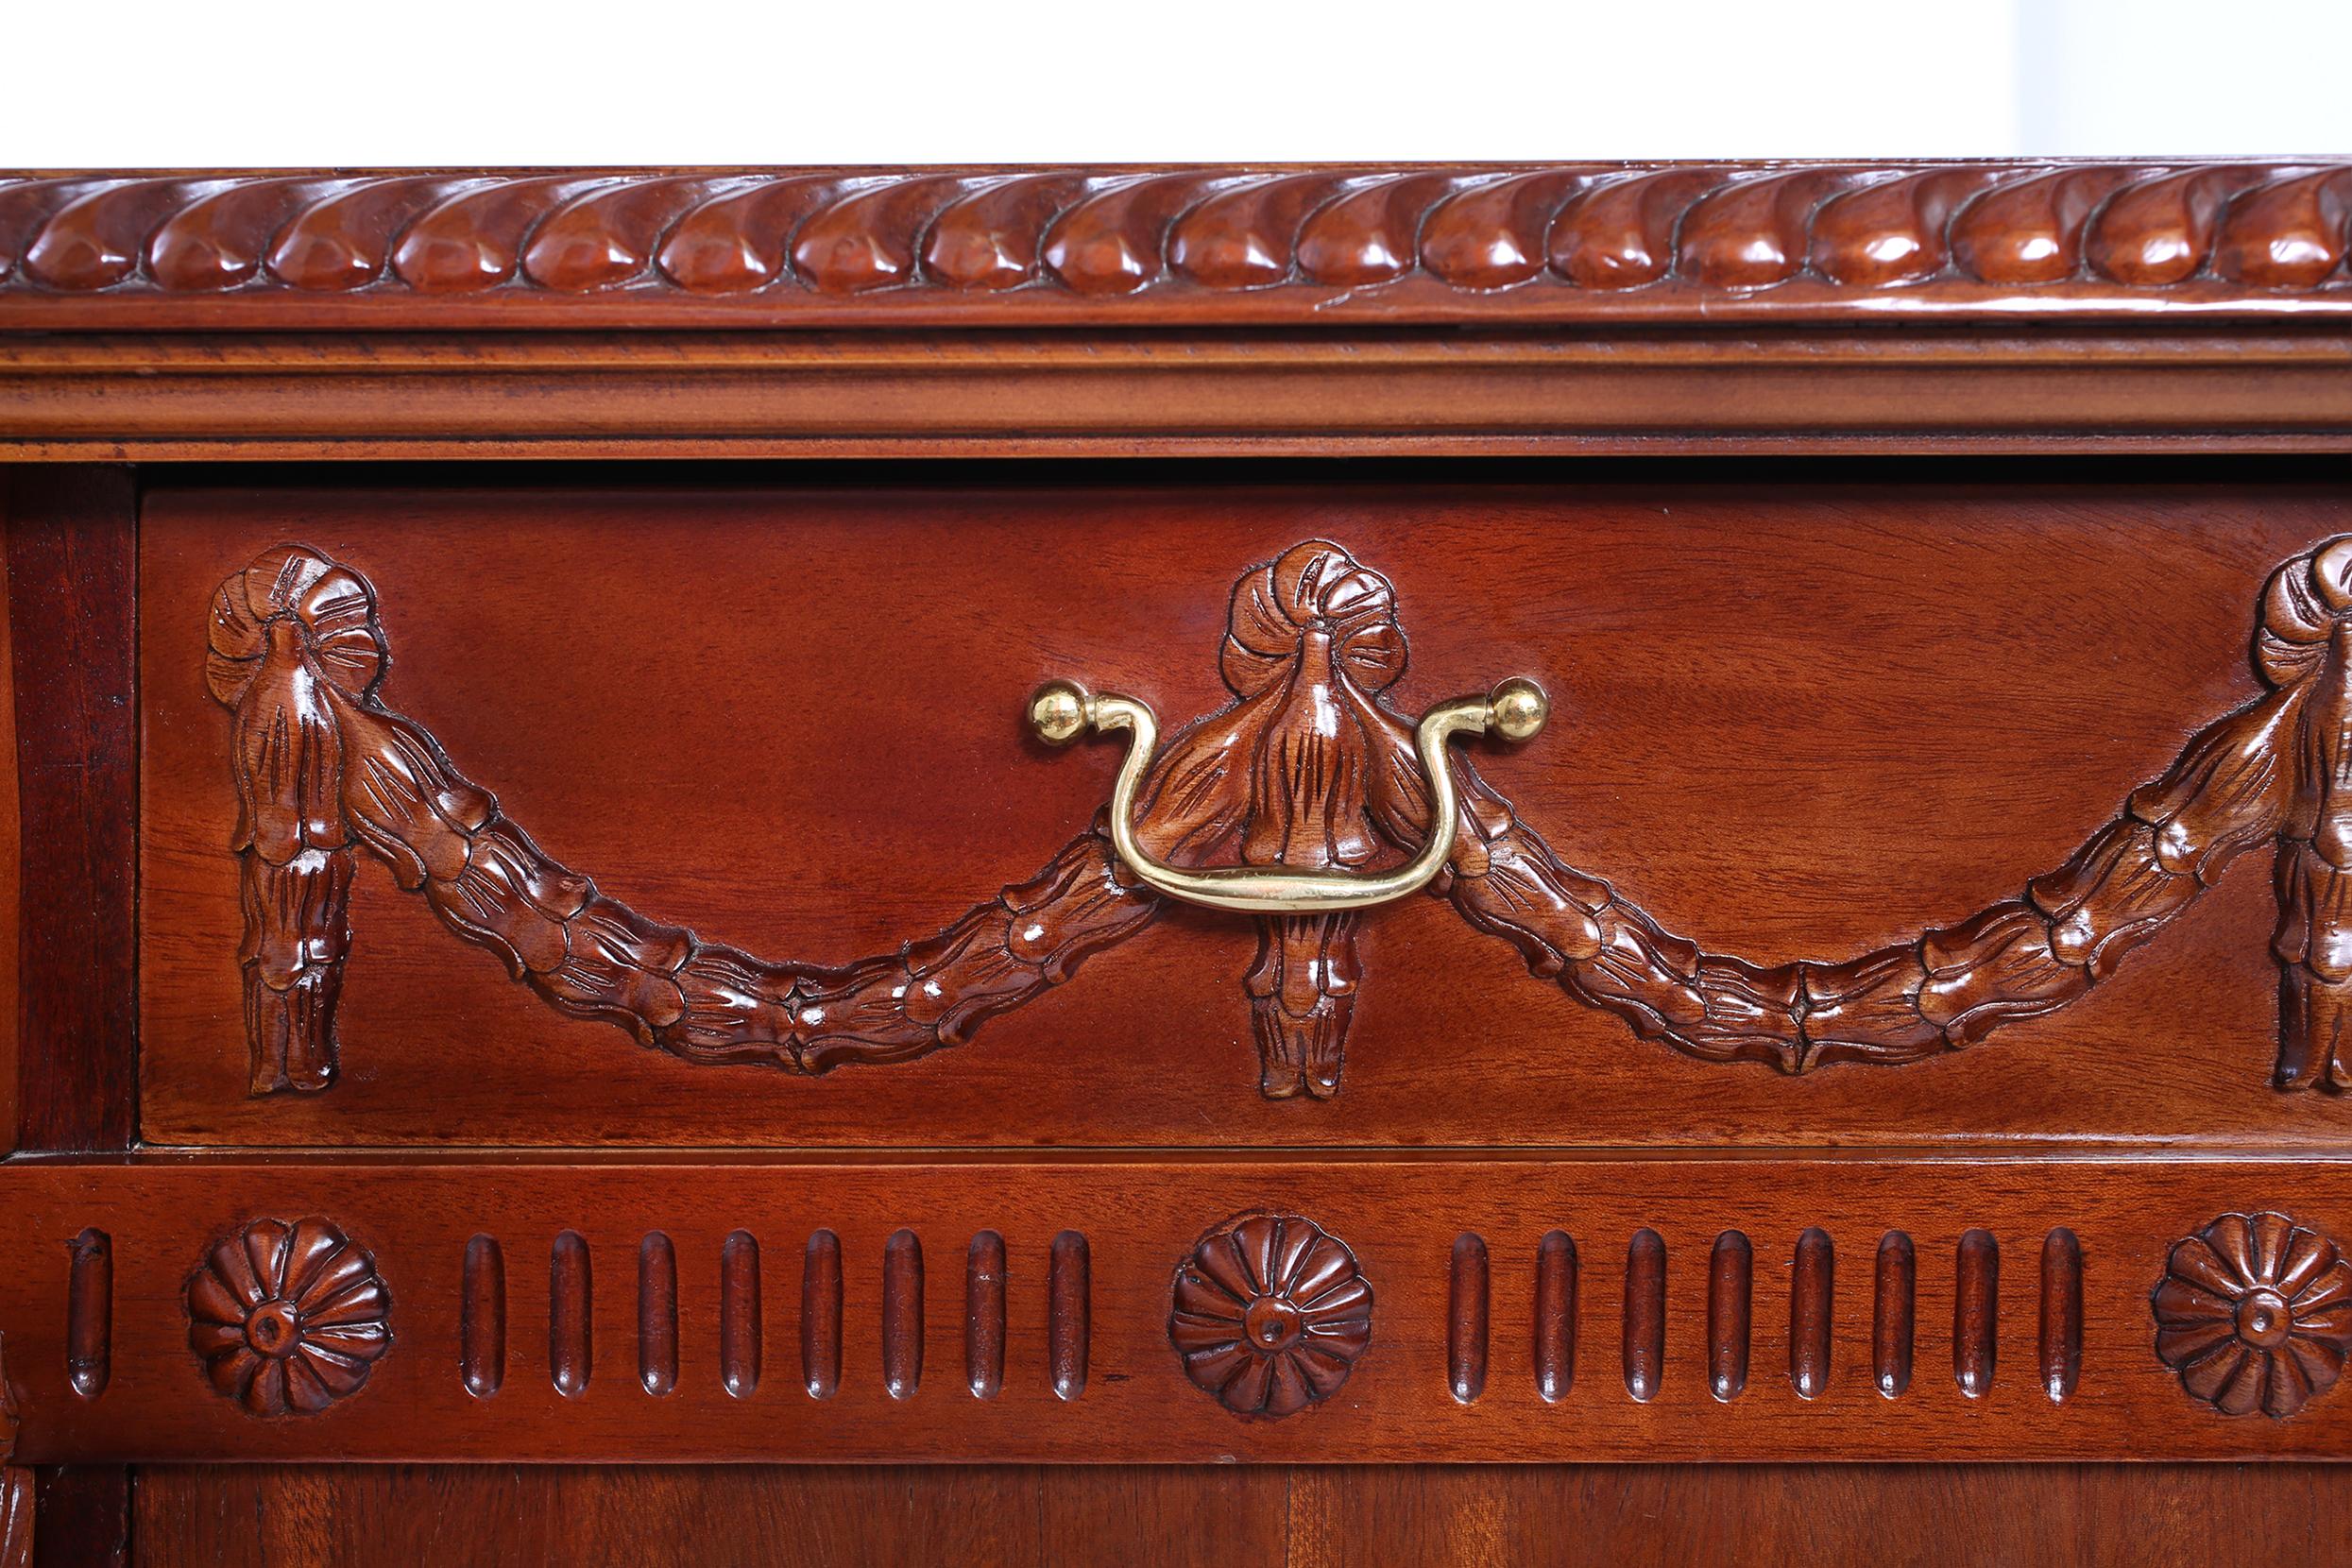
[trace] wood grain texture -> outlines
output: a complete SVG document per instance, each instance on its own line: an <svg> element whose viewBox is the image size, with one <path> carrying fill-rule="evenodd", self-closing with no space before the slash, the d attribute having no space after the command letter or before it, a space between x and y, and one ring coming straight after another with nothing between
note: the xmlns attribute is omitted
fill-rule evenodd
<svg viewBox="0 0 2352 1568"><path fill-rule="evenodd" d="M800 1317L802 1385L810 1398L822 1400L832 1397L841 1386L844 1279L839 1237L830 1229L818 1229L810 1235L804 1253Z"/></svg>
<svg viewBox="0 0 2352 1568"><path fill-rule="evenodd" d="M1710 1391L1719 1400L1735 1399L1746 1388L1750 1352L1752 1299L1752 1247L1745 1234L1729 1230L1716 1237L1711 1252L1708 1275L1708 1320L1707 1370Z"/></svg>
<svg viewBox="0 0 2352 1568"><path fill-rule="evenodd" d="M746 1399L758 1391L763 1366L764 1322L760 1248L755 1236L740 1230L730 1233L722 1244L720 1266L720 1318L719 1332L721 1382L730 1395Z"/></svg>
<svg viewBox="0 0 2352 1568"><path fill-rule="evenodd" d="M976 1399L991 1399L1001 1391L1004 1374L1006 1256L1002 1236L985 1230L974 1237L967 1252L965 1292L965 1324L966 1387Z"/></svg>
<svg viewBox="0 0 2352 1568"><path fill-rule="evenodd" d="M1070 663L1176 713L1204 707L1202 672L1160 650L1206 645L1222 592L1081 593L1007 574L979 612L1014 639L1005 652L946 669L936 725L847 749L810 743L828 683L863 671L878 684L976 636L954 560L993 537L1076 553L1106 511L1137 524L1120 571L1187 583L1204 553L1247 564L1294 527L1344 534L1394 580L1416 631L1404 708L1509 667L1533 669L1571 708L1577 740L1481 762L1523 814L1633 903L1679 912L1700 950L1742 952L1759 971L1799 955L1854 952L2015 895L2176 755L2190 725L2244 701L2246 608L2272 567L2346 520L2340 495L2298 489L1904 486L1764 491L1676 487L1255 489L1246 509L1136 491L605 496L180 495L157 501L148 533L149 771L145 921L149 1114L181 1141L606 1137L618 1113L646 1140L1186 1142L1216 1126L1219 1141L1555 1141L1571 1094L1579 1139L1671 1138L1651 1109L1692 1079L1537 997L1491 1021L1479 1072L1413 1044L1454 1031L1479 985L1526 985L1417 903L1368 917L1355 1048L1377 1065L1330 1104L1227 1118L1223 1099L1249 1053L1203 1054L1196 1018L1245 1020L1214 978L1239 970L1231 926L1188 912L1091 965L1084 984L1008 1017L940 1072L921 1064L801 1087L748 1078L719 1101L672 1065L614 1047L551 1101L546 1065L589 1048L500 988L495 966L445 963L434 934L363 876L352 897L379 969L346 1027L405 1043L332 1108L241 1106L221 1071L226 895L220 716L195 690L184 656L211 591L282 512L337 557L358 553L404 618L401 678L452 747L501 777L516 813L570 824L562 852L645 903L707 911L716 936L823 956L934 928L1022 865L1006 846L1062 844L1104 797L1101 775L1024 745L1014 728L1028 689ZM2013 1025L1998 1049L1934 1064L1915 1090L1841 1066L1800 1093L1737 1075L1707 1093L1700 1133L1760 1141L2026 1133L2326 1140L2339 1118L2328 1105L2275 1104L2258 1018L2271 1008L2265 890L2241 871L2067 1013ZM707 758L733 754L746 710L798 745L762 753L759 790L713 793ZM799 653L711 684L687 673L784 612ZM1781 577L1802 585L1700 656L1686 639L1695 617ZM888 841L921 875L844 888L840 845ZM2179 608L2157 624L2118 592L2155 554L2174 582ZM635 636L647 582L689 638L684 654L654 655ZM1452 571L1457 547L1542 587L1523 594ZM872 561L893 561L888 630L875 635ZM467 1094L442 1094L462 1018ZM455 558L498 592L457 591ZM2121 1032L2139 1042L2127 1065L2103 1045ZM2024 1048L2030 1082L2001 1064ZM495 508L495 540L469 523Z"/></svg>
<svg viewBox="0 0 2352 1568"><path fill-rule="evenodd" d="M2211 1560L2207 1529L2260 1561L2338 1561L2352 1548L2337 1472L2323 1466L1898 1465L1730 1465L1696 1473L1668 1466L1472 1468L862 1468L262 1467L160 1468L141 1473L141 1560L160 1568L254 1568L292 1560L393 1568L426 1559L457 1567L624 1556L730 1568L799 1553L850 1568L923 1568L980 1561L1048 1568L1077 1562L1150 1563L1156 1568L1367 1568L1408 1560L1476 1568L1564 1568L1600 1560L1631 1568L1677 1568L1694 1561L1808 1561L1829 1568L1964 1568L1987 1562L2028 1562L2058 1568L2199 1568ZM495 1543L468 1530L481 1517L506 1522ZM2197 1520L2197 1529L2148 1529L2148 1520Z"/></svg>
<svg viewBox="0 0 2352 1568"><path fill-rule="evenodd" d="M0 335L0 459L26 462L545 457L1277 456L1955 452L2343 452L2352 441L2352 383L2341 333L2165 316L2105 330L1948 332L1932 325L1602 335L1411 333L930 335L676 334Z"/></svg>
<svg viewBox="0 0 2352 1568"><path fill-rule="evenodd" d="M2038 1339L2038 1365L2044 1390L2054 1403L2062 1403L2073 1394L2080 1379L2082 1350L2082 1254L2079 1239L2066 1227L2056 1227L2045 1237L2040 1265L2040 1328Z"/></svg>
<svg viewBox="0 0 2352 1568"><path fill-rule="evenodd" d="M62 1253L49 1269L0 1275L2 1322L24 1421L18 1457L28 1463L232 1459L964 1461L980 1445L1010 1461L1912 1460L2323 1457L2342 1454L2352 1396L2316 1377L2300 1386L2300 1405L2213 1383L2195 1303L2150 1299L2168 1270L2187 1268L2174 1245L2210 1229L2213 1215L2292 1212L2294 1225L2334 1231L2352 1205L2352 1166L2337 1158L1463 1156L1180 1160L1098 1157L989 1161L143 1159L0 1167L0 1245L38 1257L46 1240L102 1219L114 1238L117 1320L107 1391L86 1402L69 1389ZM189 1321L175 1304L217 1217L265 1197L289 1211L333 1214L366 1238L389 1302L389 1344L364 1383L319 1412L257 1415L275 1407L217 1397L189 1352ZM1724 1229L1791 1236L1812 1225L1861 1246L1900 1223L1916 1239L1921 1352L1982 1369L1972 1395L1954 1377L1917 1377L1894 1398L1872 1371L1873 1307L1863 1291L1832 1297L1827 1379L1809 1401L1781 1377L1753 1376L1736 1400L1714 1398L1708 1378L1706 1257ZM838 1335L838 1380L829 1396L767 1380L749 1398L728 1392L721 1370L715 1270L680 1270L673 1390L650 1396L636 1377L638 1304L627 1280L642 1236L659 1229L683 1258L709 1257L733 1231L788 1239L826 1223L839 1236L841 1313L828 1301L795 1322L789 1303L770 1302L769 1328ZM554 1234L559 1216L588 1217L580 1236L608 1287L592 1293L586 1333L545 1336L549 1300L517 1293L506 1386L494 1398L467 1390L458 1352L468 1237ZM901 1291L897 1315L883 1306L891 1238L904 1232L950 1250L984 1227L1007 1239L1006 1372L1001 1393L980 1402L958 1378L917 1378L902 1355L897 1395L890 1380L891 1327L958 1344L965 1304L961 1290ZM2054 1404L2034 1367L2041 1325L2031 1254L2008 1289L1963 1278L1961 1238L1972 1233L2040 1237L2062 1219L2095 1264L2083 1273L2081 1374L2073 1395ZM1604 1345L1629 1327L1628 1375L1582 1378L1548 1403L1535 1384L1536 1243L1573 1216L1585 1257L1578 1338ZM1454 1241L1472 1224L1488 1240L1492 1278L1486 1389L1474 1405L1453 1396L1449 1327ZM1082 1230L1090 1241L1089 1358L1078 1397L1057 1396L1047 1263L1053 1236ZM1278 1236L1270 1216L1219 1226L1228 1259L1192 1265L1221 1296L1177 1271L1203 1238L1192 1226L1279 1190L1328 1228ZM2240 1287L2247 1301L2276 1288L2294 1311L2295 1355L2342 1346L2342 1302L2307 1294L2292 1269ZM1774 1312L1756 1314L1755 1357L1776 1367L1789 1355ZM2236 1336L2266 1348L2279 1329L2234 1304ZM547 1374L557 1362L576 1365L572 1396ZM1265 1333L1295 1309L1305 1334ZM1245 1281L1244 1302L1212 1276Z"/></svg>
<svg viewBox="0 0 2352 1568"><path fill-rule="evenodd" d="M221 584L208 619L207 689L230 710L244 925L240 954L254 1094L330 1087L336 1070L335 1018L351 941L348 906L356 847L370 849L462 939L488 949L558 1011L623 1025L642 1043L699 1064L762 1062L820 1073L844 1063L899 1063L965 1041L985 1020L1031 1001L1151 922L1168 857L1331 877L1421 851L1432 833L1439 772L1450 800L1438 886L1474 927L1510 943L1538 975L1677 1049L1710 1062L1761 1061L1791 1074L1839 1062L1900 1064L1978 1044L1995 1029L2067 1007L2190 905L2245 850L2275 839L2279 848L2280 1089L2352 1088L2352 1048L2339 1051L2340 1020L2352 1013L2352 934L2337 884L2352 876L2352 817L2339 802L2352 673L2335 633L2352 622L2352 534L2317 543L2270 574L2254 658L2269 692L2196 730L2175 760L2066 861L2014 897L1851 960L1768 966L1698 947L1596 878L1564 863L1457 752L1426 763L1413 725L1383 697L1409 656L1392 586L1337 543L1311 538L1245 571L1236 585L1219 667L1234 701L1143 747L1131 815L1138 850L1113 851L1099 820L1025 881L901 950L835 967L763 960L643 916L549 856L452 764L429 728L387 707L378 691L390 658L373 588L360 572L298 544L269 547ZM1335 1096L1363 969L1354 914L1257 916L1258 954L1245 977L1266 1099ZM1066 681L1046 688L1080 714L1092 700Z"/></svg>
<svg viewBox="0 0 2352 1568"><path fill-rule="evenodd" d="M20 995L21 938L19 913L23 899L19 768L11 765L0 784L0 997ZM14 1150L18 1130L20 1006L0 1006L0 1153ZM10 595L0 594L0 757L18 761ZM7 571L7 527L10 491L22 478L20 470L0 467L0 575Z"/></svg>
<svg viewBox="0 0 2352 1568"><path fill-rule="evenodd" d="M1085 1235L1069 1229L1057 1235L1050 1245L1048 1287L1048 1377L1055 1397L1066 1401L1081 1397L1086 1385L1091 1345L1091 1253Z"/></svg>
<svg viewBox="0 0 2352 1568"><path fill-rule="evenodd" d="M1465 1405L1474 1403L1484 1391L1487 1378L1491 1313L1490 1258L1485 1241L1477 1234L1466 1232L1457 1237L1451 1251L1447 1316L1448 1387L1455 1400Z"/></svg>
<svg viewBox="0 0 2352 1568"><path fill-rule="evenodd" d="M1534 1367L1538 1395L1547 1403L1557 1403L1573 1389L1576 1372L1578 1274L1578 1258L1574 1239L1563 1231L1549 1231L1538 1244L1533 1329L1535 1336Z"/></svg>
<svg viewBox="0 0 2352 1568"><path fill-rule="evenodd" d="M18 982L14 992L20 1050L17 1149L30 1150L122 1149L132 1143L137 1124L135 947L131 939L138 792L133 661L135 486L126 469L78 468L11 476L9 487L9 588L21 840Z"/></svg>
<svg viewBox="0 0 2352 1568"><path fill-rule="evenodd" d="M1293 1470L1288 1557L1269 1559L1302 1568L1368 1568L1399 1561L1472 1565L1559 1565L1603 1562L1646 1568L1718 1560L1759 1564L1802 1561L1846 1568L1951 1568L2009 1561L2064 1568L2105 1568L2120 1561L2154 1568L2194 1568L2209 1559L2216 1537L2289 1562L2341 1559L2352 1533L2337 1505L2344 1483L2333 1467L1898 1466L1859 1464L1822 1466L1726 1465L1698 1473L1663 1466L1514 1471L1431 1468L1378 1473ZM2195 1521L2177 1530L2151 1527L2151 1521Z"/></svg>
<svg viewBox="0 0 2352 1568"><path fill-rule="evenodd" d="M1952 1321L1952 1349L1955 1378L1961 1392L1969 1399L1984 1398L1993 1388L1998 1359L2001 1266L1999 1242L1993 1232L1981 1228L1969 1228L1957 1241Z"/></svg>
<svg viewBox="0 0 2352 1568"><path fill-rule="evenodd" d="M67 1331L68 1380L77 1394L94 1399L105 1388L110 1372L113 1307L111 1241L105 1232L93 1227L84 1229L68 1243Z"/></svg>
<svg viewBox="0 0 2352 1568"><path fill-rule="evenodd" d="M1870 312L1981 319L2021 306L2038 315L2121 315L2155 301L2247 315L2341 310L2352 168L2339 162L2078 163L2034 161L1951 165L1814 164L900 169L203 174L0 177L0 330L179 330L266 322L281 326L965 325L1299 321L1312 315L1389 322L1693 320L1703 313L1812 320Z"/></svg>
<svg viewBox="0 0 2352 1568"><path fill-rule="evenodd" d="M1789 1377L1792 1388L1800 1399L1815 1399L1827 1388L1831 1379L1834 1318L1834 1244L1832 1237L1818 1227L1809 1227L1798 1237L1791 1275L1789 1336Z"/></svg>
<svg viewBox="0 0 2352 1568"><path fill-rule="evenodd" d="M1871 1344L1873 1377L1879 1392L1889 1399L1902 1395L1910 1386L1916 1344L1917 1248L1908 1234L1891 1230L1881 1240L1876 1253Z"/></svg>
<svg viewBox="0 0 2352 1568"><path fill-rule="evenodd" d="M504 1382L507 1350L507 1291L503 1247L497 1237L478 1233L467 1241L460 1288L459 1366L465 1389L479 1399L495 1396Z"/></svg>

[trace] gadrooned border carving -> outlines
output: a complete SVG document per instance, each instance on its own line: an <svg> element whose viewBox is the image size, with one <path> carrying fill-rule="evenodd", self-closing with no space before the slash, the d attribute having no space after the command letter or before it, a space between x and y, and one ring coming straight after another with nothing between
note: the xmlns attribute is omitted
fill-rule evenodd
<svg viewBox="0 0 2352 1568"><path fill-rule="evenodd" d="M727 302L843 319L869 311L966 319L1154 300L1205 321L1351 311L1391 317L1692 315L1724 310L1882 315L1890 298L1911 310L1984 311L2020 297L2052 313L2168 298L2207 304L2352 303L2344 264L2352 162L2050 162L1950 164L1590 164L1499 167L826 170L0 177L0 299L110 310L276 299L282 307L333 305L383 325L387 295L418 308L528 302L508 323L613 315L657 302L675 318Z"/></svg>

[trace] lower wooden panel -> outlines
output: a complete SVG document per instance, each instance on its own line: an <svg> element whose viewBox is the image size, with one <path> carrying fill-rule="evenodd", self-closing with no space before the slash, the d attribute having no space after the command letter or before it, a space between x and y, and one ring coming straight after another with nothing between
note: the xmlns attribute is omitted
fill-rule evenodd
<svg viewBox="0 0 2352 1568"><path fill-rule="evenodd" d="M1568 1155L1536 1158L571 1161L181 1158L25 1162L0 1170L0 1253L32 1263L0 1280L9 1376L23 1408L19 1463L266 1459L1291 1461L2156 1458L2352 1456L2352 1390L2330 1388L2352 1309L2352 1268L2326 1238L2352 1235L2352 1161L2106 1158L1632 1158ZM2153 1296L2169 1263L2203 1284L2169 1288L2183 1374L2160 1356Z"/></svg>
<svg viewBox="0 0 2352 1568"><path fill-rule="evenodd" d="M1338 1568L1399 1562L1463 1565L1805 1563L1816 1568L2003 1563L2203 1568L2217 1562L2321 1563L2352 1556L2352 1520L2341 1471L2307 1466L1722 1466L1700 1472L1661 1465L1493 1469L1398 1467L813 1468L196 1467L143 1471L137 1491L138 1560L148 1568L304 1564L380 1565L621 1561L722 1565L820 1560L828 1564L1130 1564Z"/></svg>

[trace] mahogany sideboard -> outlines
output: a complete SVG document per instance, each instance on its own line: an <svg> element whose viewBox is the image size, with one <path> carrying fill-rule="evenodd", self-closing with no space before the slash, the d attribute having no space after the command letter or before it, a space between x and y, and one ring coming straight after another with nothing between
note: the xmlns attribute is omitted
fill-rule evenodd
<svg viewBox="0 0 2352 1568"><path fill-rule="evenodd" d="M2352 1125L2352 162L177 173L0 176L0 466L8 657L0 1068L0 1563L738 1561L1214 1563L2351 1561Z"/></svg>

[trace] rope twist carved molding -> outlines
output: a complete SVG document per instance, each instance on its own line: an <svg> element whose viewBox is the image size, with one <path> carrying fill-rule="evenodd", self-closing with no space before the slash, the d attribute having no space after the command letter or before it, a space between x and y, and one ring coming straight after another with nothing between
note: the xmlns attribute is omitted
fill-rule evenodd
<svg viewBox="0 0 2352 1568"><path fill-rule="evenodd" d="M334 1073L333 1006L350 943L347 909L356 850L367 848L462 938L498 953L515 976L565 1014L622 1024L643 1042L696 1063L763 1061L817 1072L844 1062L902 1061L966 1039L985 1019L1029 1001L1151 922L1161 899L1128 878L1099 822L1063 847L1036 877L975 908L937 935L843 967L761 960L641 916L550 858L446 758L429 732L380 701L388 655L372 588L358 573L302 547L280 546L225 582L213 605L209 687L231 712L246 929L242 957L255 1093L326 1086ZM1637 1034L1708 1062L1762 1061L1790 1074L1842 1062L1901 1064L1976 1044L1999 1027L2052 1013L2087 994L2251 847L2275 842L2281 1005L2277 1087L2342 1092L2352 1079L2352 535L2328 541L2276 570L2264 591L2253 653L2266 693L2198 731L2160 779L2143 787L2061 867L1971 917L1846 962L1760 966L1678 937L1599 878L1567 865L1460 755L1449 756L1462 820L1438 895L1577 1000L1622 1017ZM1382 697L1406 656L1392 587L1334 542L1306 540L1236 583L1220 665L1235 702L1172 733L1138 791L1137 838L1154 858L1354 870L1422 846L1430 809L1409 726ZM1361 970L1354 913L1260 916L1260 951L1246 979L1268 1097L1335 1094Z"/></svg>
<svg viewBox="0 0 2352 1568"><path fill-rule="evenodd" d="M1887 309L2137 312L2152 306L2352 309L2352 162L2037 163L1251 168L304 174L0 177L0 322L54 328L81 319L217 324L256 304L275 322L409 325L469 319L464 306L524 305L503 322L643 319L686 324L723 305L812 319L1125 319L1154 304L1172 320L1306 319L1352 310L1389 319L1696 317L1731 306L1795 316L1883 317Z"/></svg>

